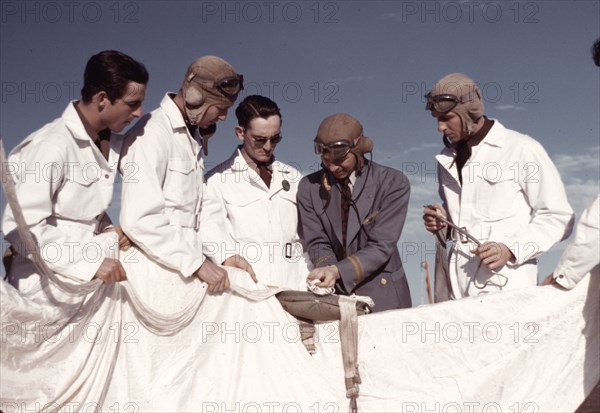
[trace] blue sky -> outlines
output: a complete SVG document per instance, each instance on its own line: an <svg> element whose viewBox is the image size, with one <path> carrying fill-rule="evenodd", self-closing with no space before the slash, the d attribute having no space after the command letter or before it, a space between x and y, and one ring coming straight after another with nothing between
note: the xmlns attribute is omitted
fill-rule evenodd
<svg viewBox="0 0 600 413"><path fill-rule="evenodd" d="M421 228L421 205L438 201L434 157L443 146L433 118L424 109L424 95L442 75L462 71L477 81L483 91L487 115L518 131L532 136L543 144L560 171L570 202L578 215L599 191L600 161L600 70L591 60L590 46L600 35L600 2L596 1L273 1L0 1L0 134L8 151L29 134L61 114L70 99L78 99L85 63L91 55L105 49L119 49L144 63L151 74L144 111L156 109L165 91L177 91L187 66L198 57L211 54L227 59L246 79L246 94L263 94L275 100L282 110L284 139L277 149L278 158L296 165L306 174L319 168L311 144L320 120L334 112L347 112L358 118L375 144L373 160L404 171L412 185L410 209L400 245L415 304L426 302L424 276L420 264L425 258L433 266L433 238ZM237 143L233 133L235 117L231 114L211 140L207 165L214 165L228 157ZM566 244L560 244L540 260L540 277L551 272ZM118 218L118 193L110 213Z"/></svg>

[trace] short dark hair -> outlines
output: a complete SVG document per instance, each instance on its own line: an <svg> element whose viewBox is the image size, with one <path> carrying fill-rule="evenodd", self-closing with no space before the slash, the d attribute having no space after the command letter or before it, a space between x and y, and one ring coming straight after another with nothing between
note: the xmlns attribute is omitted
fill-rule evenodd
<svg viewBox="0 0 600 413"><path fill-rule="evenodd" d="M125 54L118 51L110 50L105 50L93 56L88 60L84 73L84 85L81 92L83 102L90 102L93 96L97 93L102 91L106 92L111 103L120 98L125 94L127 85L130 81L142 84L147 84L149 77L148 73L144 65Z"/></svg>
<svg viewBox="0 0 600 413"><path fill-rule="evenodd" d="M249 95L237 106L235 113L238 120L238 125L244 128L247 128L249 124L253 119L258 118L266 119L272 116L279 116L281 120L280 110L276 103L270 99L266 97L258 95Z"/></svg>
<svg viewBox="0 0 600 413"><path fill-rule="evenodd" d="M598 38L595 42L592 47L592 54L594 62L596 66L600 67L600 38Z"/></svg>

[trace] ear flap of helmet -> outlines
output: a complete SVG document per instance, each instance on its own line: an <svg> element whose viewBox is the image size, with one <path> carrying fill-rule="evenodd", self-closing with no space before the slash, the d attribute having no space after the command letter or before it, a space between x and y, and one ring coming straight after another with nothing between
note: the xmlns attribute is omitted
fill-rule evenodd
<svg viewBox="0 0 600 413"><path fill-rule="evenodd" d="M206 98L204 94L201 89L196 87L192 86L192 80L195 75L191 73L186 80L186 86L183 92L185 102L191 106L198 107L204 104Z"/></svg>

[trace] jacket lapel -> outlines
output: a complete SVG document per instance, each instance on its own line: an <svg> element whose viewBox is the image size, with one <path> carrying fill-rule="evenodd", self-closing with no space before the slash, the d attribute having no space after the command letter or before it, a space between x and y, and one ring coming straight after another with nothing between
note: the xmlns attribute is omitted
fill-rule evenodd
<svg viewBox="0 0 600 413"><path fill-rule="evenodd" d="M436 155L436 159L441 167L446 170L450 177L451 176L458 186L460 187L460 183L456 166L454 160L454 155L451 149L445 147L440 154Z"/></svg>
<svg viewBox="0 0 600 413"><path fill-rule="evenodd" d="M241 174L241 179L249 182L252 187L258 188L268 193L268 189L262 180L259 175L248 163L241 152L241 145L232 156L233 160L233 164L232 168L234 172Z"/></svg>
<svg viewBox="0 0 600 413"><path fill-rule="evenodd" d="M112 169L108 162L97 147L92 139L88 134L76 110L73 102L71 102L65 110L62 116L65 122L66 127L70 130L74 139L78 141L78 144L82 149L80 153L87 158L87 162L94 162L106 170L110 170ZM114 138L114 134L112 134L110 139ZM113 144L111 141L111 147ZM109 156L111 151L109 151Z"/></svg>
<svg viewBox="0 0 600 413"><path fill-rule="evenodd" d="M341 191L336 181L331 182L331 190L328 195L325 190L319 185L319 190L322 195L321 198L323 203L323 207L327 206L325 213L329 221L333 233L341 245L342 241L342 231L341 208Z"/></svg>

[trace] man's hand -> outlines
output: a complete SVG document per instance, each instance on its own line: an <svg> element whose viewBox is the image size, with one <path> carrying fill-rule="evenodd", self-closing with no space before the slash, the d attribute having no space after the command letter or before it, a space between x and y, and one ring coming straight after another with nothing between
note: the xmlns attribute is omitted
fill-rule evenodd
<svg viewBox="0 0 600 413"><path fill-rule="evenodd" d="M126 274L125 270L121 264L118 260L109 258L105 258L101 264L94 277L101 280L106 284L111 283L122 281L126 279Z"/></svg>
<svg viewBox="0 0 600 413"><path fill-rule="evenodd" d="M555 280L553 274L550 274L544 279L540 285L543 286L554 284L555 284Z"/></svg>
<svg viewBox="0 0 600 413"><path fill-rule="evenodd" d="M241 255L235 255L228 258L224 261L222 265L229 266L241 269L247 272L255 283L258 283L257 277L252 267Z"/></svg>
<svg viewBox="0 0 600 413"><path fill-rule="evenodd" d="M210 260L206 259L200 268L194 273L199 279L208 284L208 293L221 293L230 287L228 276L226 270L211 262Z"/></svg>
<svg viewBox="0 0 600 413"><path fill-rule="evenodd" d="M322 288L329 288L335 285L336 280L340 278L340 274L338 268L333 265L328 265L328 266L316 268L309 273L307 280L310 282L314 280L319 280L315 285Z"/></svg>
<svg viewBox="0 0 600 413"><path fill-rule="evenodd" d="M471 251L476 254L489 269L496 270L504 266L507 262L515 260L515 257L505 244L494 242L486 242Z"/></svg>
<svg viewBox="0 0 600 413"><path fill-rule="evenodd" d="M432 205L424 206L423 213L423 218L425 229L430 232L435 233L441 229L446 227L446 223L443 222L436 218L437 212L445 218L447 218L447 213L441 205L437 204Z"/></svg>
<svg viewBox="0 0 600 413"><path fill-rule="evenodd" d="M118 235L119 245L119 249L123 251L127 251L132 245L132 243L130 239L125 234L120 226L116 226L112 227L109 227L102 231L103 233L112 231L117 233Z"/></svg>

